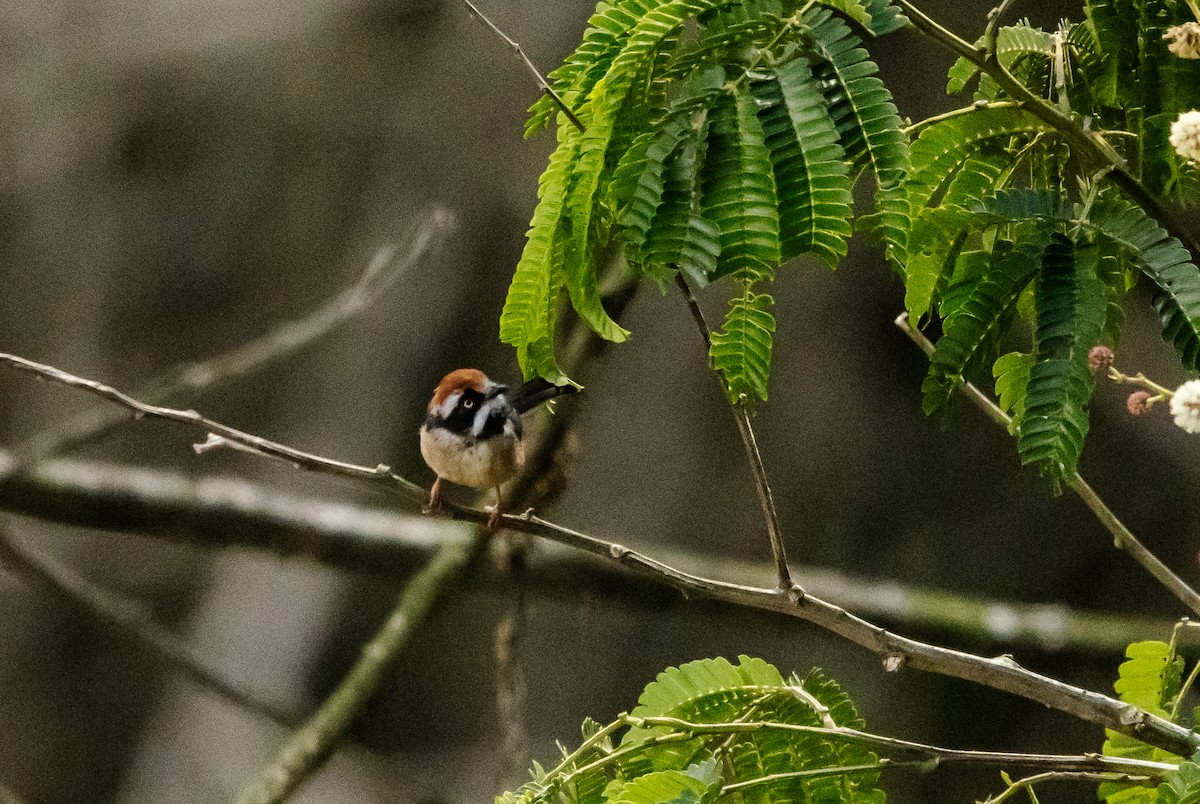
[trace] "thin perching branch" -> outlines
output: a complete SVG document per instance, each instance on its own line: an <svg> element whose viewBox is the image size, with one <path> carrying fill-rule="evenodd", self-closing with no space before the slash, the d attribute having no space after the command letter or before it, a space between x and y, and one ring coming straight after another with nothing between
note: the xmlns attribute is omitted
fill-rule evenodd
<svg viewBox="0 0 1200 804"><path fill-rule="evenodd" d="M461 573L479 550L484 537L479 536L469 544L454 541L443 545L433 559L409 581L381 630L364 646L356 663L309 721L289 737L272 762L260 771L235 799L237 804L277 804L283 801L325 762L354 719L377 690L417 627L424 622L442 591Z"/></svg>
<svg viewBox="0 0 1200 804"><path fill-rule="evenodd" d="M528 514L503 516L504 527L566 544L644 573L693 597L699 597L791 616L814 624L882 656L886 670L895 671L908 666L970 681L1011 693L1136 738L1179 755L1191 756L1200 745L1200 734L1127 703L1071 685L1021 667L1010 655L988 658L925 643L892 633L812 595L796 596L788 589L767 589L716 580L685 572L619 544L569 529ZM15 356L0 353L0 363L76 388L87 390L153 417L163 418L206 430L246 450L292 463L300 468L381 483L423 501L428 492L383 465L371 468L317 456L228 427L191 411L178 411L144 404L108 386ZM481 524L488 520L489 512L445 504L446 513Z"/></svg>
<svg viewBox="0 0 1200 804"><path fill-rule="evenodd" d="M1077 470L1068 485L1080 498L1113 537L1115 546L1128 554L1165 588L1194 613L1200 614L1200 594L1175 573L1146 547L1111 510L1085 480ZM1013 419L1002 410L981 390L973 384L964 381L960 390L994 422L1007 430ZM895 325L909 337L928 357L933 353L934 345L923 333L909 324L907 314L902 313L895 320Z"/></svg>
<svg viewBox="0 0 1200 804"><path fill-rule="evenodd" d="M365 310L402 276L449 236L455 226L454 216L446 209L435 206L420 217L403 253L394 244L380 249L363 272L353 284L302 318L282 323L263 335L226 352L208 359L176 366L132 392L131 396L159 405L168 404L228 385L300 351ZM18 471L56 454L61 454L98 439L129 420L128 412L120 408L104 406L86 411L30 438L13 449Z"/></svg>
<svg viewBox="0 0 1200 804"><path fill-rule="evenodd" d="M48 460L28 475L12 476L6 471L7 455L0 449L0 509L57 523L142 535L212 549L235 547L267 551L282 557L301 557L346 571L386 577L407 577L445 541L469 539L469 524L402 513L395 510L303 496L236 477L197 476L158 468L66 459ZM862 615L930 633L1042 650L1112 654L1152 633L1170 633L1174 620L1076 610L1061 604L1036 604L965 596L890 580L867 578L814 566L805 570L805 590L820 598L853 608ZM526 581L542 593L577 596L581 590L657 606L663 598L657 580L598 561L570 547L552 544L529 555ZM669 566L689 565L708 576L768 585L774 574L773 564L661 547L658 556ZM1200 629L1187 629L1181 638L1187 646L1200 647ZM161 523L187 521L187 529L164 529ZM557 427L568 411L556 415L551 424ZM536 449L529 464L536 466Z"/></svg>
<svg viewBox="0 0 1200 804"><path fill-rule="evenodd" d="M555 104L567 117L574 126L582 133L586 130L582 122L527 56L520 44L506 34L486 16L480 10L471 0L463 0L469 11L489 28L517 54L533 77L539 88L552 99Z"/></svg>
<svg viewBox="0 0 1200 804"><path fill-rule="evenodd" d="M755 481L756 491L762 511L776 568L779 588L796 597L802 597L805 591L792 580L787 558L780 520L769 481L746 404L739 402L732 405L739 432ZM676 280L687 303L704 342L706 353L711 352L711 331L695 296L681 271L675 271Z"/></svg>

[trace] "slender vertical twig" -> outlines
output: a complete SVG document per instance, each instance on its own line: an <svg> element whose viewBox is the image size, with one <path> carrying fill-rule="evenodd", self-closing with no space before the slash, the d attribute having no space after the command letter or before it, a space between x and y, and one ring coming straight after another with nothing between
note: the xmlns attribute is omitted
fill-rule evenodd
<svg viewBox="0 0 1200 804"><path fill-rule="evenodd" d="M743 445L755 480L756 490L764 518L777 573L779 588L794 596L803 596L803 589L792 581L781 526L772 491L759 448L748 410L744 404L738 402L733 405L733 411ZM704 341L706 352L711 350L711 331L695 296L681 272L675 270L675 277Z"/></svg>
<svg viewBox="0 0 1200 804"><path fill-rule="evenodd" d="M541 90L552 99L555 104L567 117L580 132L587 130L582 122L568 105L553 88L549 82L526 55L521 45L510 37L487 17L481 11L471 0L462 0L470 12L487 26L517 54L533 77Z"/></svg>
<svg viewBox="0 0 1200 804"><path fill-rule="evenodd" d="M1115 546L1127 553L1164 587L1193 612L1200 614L1200 594L1178 576L1139 541L1136 537L1108 507L1079 473L1075 473L1069 485L1113 537ZM1002 410L982 391L972 383L964 382L961 387L962 392L995 423L1008 429L1012 421L1011 417ZM900 314L893 322L928 356L933 354L934 345L920 331L910 325L906 314Z"/></svg>
<svg viewBox="0 0 1200 804"><path fill-rule="evenodd" d="M468 544L457 541L444 544L427 565L409 581L380 631L364 646L358 660L336 689L302 728L293 733L280 749L272 762L262 769L234 800L239 804L277 804L286 800L332 753L347 729L384 680L397 657L426 618L444 589L461 573L483 544L482 535Z"/></svg>

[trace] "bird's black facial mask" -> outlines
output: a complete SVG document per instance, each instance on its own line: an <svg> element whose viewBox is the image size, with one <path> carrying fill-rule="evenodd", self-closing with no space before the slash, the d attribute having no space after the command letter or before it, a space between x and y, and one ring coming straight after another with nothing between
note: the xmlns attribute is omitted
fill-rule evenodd
<svg viewBox="0 0 1200 804"><path fill-rule="evenodd" d="M505 395L507 387L499 384L490 387L485 394L470 388L463 390L456 403L445 417L436 411L428 415L427 424L432 427L437 426L472 439L482 440L499 435L504 432L506 423L512 420L517 438L521 435L520 421Z"/></svg>

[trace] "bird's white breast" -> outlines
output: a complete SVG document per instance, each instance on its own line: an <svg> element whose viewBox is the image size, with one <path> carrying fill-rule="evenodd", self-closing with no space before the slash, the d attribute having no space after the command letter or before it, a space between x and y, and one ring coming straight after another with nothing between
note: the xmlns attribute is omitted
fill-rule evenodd
<svg viewBox="0 0 1200 804"><path fill-rule="evenodd" d="M444 429L423 427L420 434L421 453L427 464L441 477L452 482L477 488L487 488L501 484L515 475L524 463L524 449L510 421L501 434L481 440L471 439Z"/></svg>

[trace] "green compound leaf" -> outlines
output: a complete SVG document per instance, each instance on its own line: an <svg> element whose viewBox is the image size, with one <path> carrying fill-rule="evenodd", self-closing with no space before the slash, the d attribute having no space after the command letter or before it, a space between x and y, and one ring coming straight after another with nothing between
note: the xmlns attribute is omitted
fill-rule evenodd
<svg viewBox="0 0 1200 804"><path fill-rule="evenodd" d="M1009 318L1019 296L1040 269L1048 240L1044 237L1024 242L1018 247L1003 251L994 257L991 267L976 285L962 305L943 322L943 335L938 341L931 357L930 367L922 386L924 410L930 414L945 404L965 371L978 362L978 358Z"/></svg>
<svg viewBox="0 0 1200 804"><path fill-rule="evenodd" d="M562 747L563 761L548 770L534 762L532 780L516 791L496 798L497 804L652 804L656 802L699 804L720 800L752 804L884 804L884 793L876 787L882 763L860 743L843 739L838 729L866 729L848 696L832 679L815 670L802 680L796 674L785 680L776 668L758 659L740 656L736 664L722 658L696 661L665 670L645 689L631 714L603 728L585 722L584 744L572 752ZM622 729L626 731L617 746L609 740Z"/></svg>
<svg viewBox="0 0 1200 804"><path fill-rule="evenodd" d="M1178 240L1170 236L1139 206L1120 198L1108 197L1098 200L1091 210L1089 222L1102 239L1107 238L1123 248L1157 287L1154 303L1160 315L1164 340L1173 344L1187 369L1200 370L1200 275L1187 250Z"/></svg>
<svg viewBox="0 0 1200 804"><path fill-rule="evenodd" d="M629 33L637 23L650 9L659 4L658 0L620 0L614 3L600 3L590 19L581 44L560 67L549 73L547 77L566 102L571 105L586 97L593 87L605 74L624 45ZM544 95L530 107L531 116L525 126L525 136L530 138L548 125L558 108L548 95Z"/></svg>
<svg viewBox="0 0 1200 804"><path fill-rule="evenodd" d="M850 174L855 177L865 167L871 167L880 186L889 186L899 181L909 167L908 140L889 91L877 76L878 68L847 25L826 9L813 9L803 16L819 59L814 63L813 70L822 87L828 112L838 132L840 142L851 166Z"/></svg>
<svg viewBox="0 0 1200 804"><path fill-rule="evenodd" d="M869 29L874 36L881 36L896 31L910 24L909 20L899 8L888 0L865 0L864 4L871 15L871 25Z"/></svg>
<svg viewBox="0 0 1200 804"><path fill-rule="evenodd" d="M1194 757L1192 761L1181 764L1177 770L1169 772L1157 789L1157 804L1197 804L1200 800L1200 765L1197 765ZM1108 801L1114 801L1111 796Z"/></svg>
<svg viewBox="0 0 1200 804"><path fill-rule="evenodd" d="M741 400L767 399L767 389L775 325L775 320L771 312L773 300L769 295L754 293L752 281L740 281L741 294L732 298L722 331L712 333L710 355L714 368L722 374L730 401L736 404Z"/></svg>
<svg viewBox="0 0 1200 804"><path fill-rule="evenodd" d="M1169 710L1180 690L1184 664L1182 657L1176 655L1169 644L1159 641L1144 641L1129 645L1126 651L1127 660L1119 666L1119 676L1113 687L1122 701L1139 707L1152 714L1170 719ZM1162 762L1179 762L1181 758L1162 749L1156 748L1127 735L1107 729L1103 752L1107 756ZM1099 786L1098 795L1111 804L1151 804L1162 800L1154 789L1105 783Z"/></svg>
<svg viewBox="0 0 1200 804"><path fill-rule="evenodd" d="M1011 71L1019 60L1039 61L1044 64L1054 55L1054 47L1052 35L1024 22L1013 26L1004 26L997 31L996 44L996 55L1002 66ZM962 91L968 82L978 73L978 68L972 63L964 58L959 58L949 71L949 81L946 90L948 94ZM983 38L976 41L976 46L984 46Z"/></svg>
<svg viewBox="0 0 1200 804"><path fill-rule="evenodd" d="M752 82L750 88L757 102L777 189L782 261L811 250L834 267L847 250L847 242L851 234L851 183L844 152L838 142L838 133L824 106L824 96L807 62L796 59L776 69L768 78Z"/></svg>
<svg viewBox="0 0 1200 804"><path fill-rule="evenodd" d="M1045 252L1036 290L1035 364L1030 369L1023 413L1018 431L1018 449L1023 464L1034 464L1057 484L1068 481L1073 476L1088 428L1088 405L1095 381L1088 365L1088 352L1101 338L1107 306L1107 289L1092 270L1081 269L1072 240L1055 232Z"/></svg>
<svg viewBox="0 0 1200 804"><path fill-rule="evenodd" d="M510 286L500 321L500 341L515 346L526 379L541 375L557 384L563 378L553 358L553 324L559 293L566 280L562 242L564 227L563 206L567 191L571 164L577 152L579 142L569 123L564 123L559 130L560 141L539 181L539 201L527 236L527 241Z"/></svg>
<svg viewBox="0 0 1200 804"><path fill-rule="evenodd" d="M911 170L900 184L883 192L880 203L880 214L876 217L888 248L888 258L898 268L904 271L908 258L909 230L924 208L938 206L942 200L942 193L948 182L967 166L969 170L979 171L987 158L973 160L981 151L991 153L996 149L1008 154L1014 143L1026 142L1040 135L1046 137L1050 133L1048 127L1030 113L1015 107L982 109L948 118L925 127L911 149Z"/></svg>
<svg viewBox="0 0 1200 804"><path fill-rule="evenodd" d="M1001 409L1010 414L1013 420L1009 427L1010 434L1015 435L1024 412L1026 394L1030 371L1035 361L1035 355L1018 352L1013 352L998 357L993 366L993 375L995 379L995 387Z"/></svg>
<svg viewBox="0 0 1200 804"><path fill-rule="evenodd" d="M707 155L702 175L701 214L717 229L720 248L716 277L734 274L741 278L770 279L780 254L778 204L769 155L754 99L748 93L735 96L723 96L712 112L707 147Z"/></svg>
<svg viewBox="0 0 1200 804"><path fill-rule="evenodd" d="M718 799L721 787L721 780L715 760L710 759L699 765L693 765L686 770L668 770L654 771L626 782L613 784L606 799L609 804L710 804Z"/></svg>

